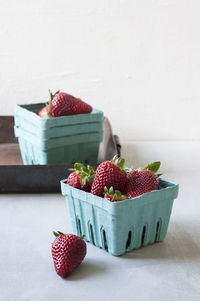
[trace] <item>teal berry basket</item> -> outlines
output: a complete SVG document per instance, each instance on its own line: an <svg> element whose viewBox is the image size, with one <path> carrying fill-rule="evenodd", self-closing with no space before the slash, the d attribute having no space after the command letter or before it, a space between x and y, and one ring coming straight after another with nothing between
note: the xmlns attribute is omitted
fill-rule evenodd
<svg viewBox="0 0 200 301"><path fill-rule="evenodd" d="M77 161L85 163L97 163L99 145L103 138L103 112L94 108L90 114L82 114L52 118L40 118L37 114L45 105L45 103L35 103L37 104L21 105L16 105L15 112L15 124L14 128L16 138L17 136L23 161L25 165L40 164L70 164Z"/></svg>
<svg viewBox="0 0 200 301"><path fill-rule="evenodd" d="M61 181L61 190L67 201L72 225L73 232L80 236L84 234L87 241L107 251L112 255L119 256L125 253L144 246L158 242L163 241L166 235L171 214L174 199L178 196L178 185L160 178L160 189L151 191L133 199L128 199L118 202L111 202L105 199L75 188L66 184L66 179Z"/></svg>

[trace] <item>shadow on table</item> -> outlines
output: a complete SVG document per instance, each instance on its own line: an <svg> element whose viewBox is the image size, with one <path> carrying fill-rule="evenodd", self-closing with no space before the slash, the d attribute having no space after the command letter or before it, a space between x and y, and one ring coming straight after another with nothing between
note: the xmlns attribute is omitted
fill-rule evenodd
<svg viewBox="0 0 200 301"><path fill-rule="evenodd" d="M122 257L125 259L150 259L172 261L191 261L195 260L200 259L200 241L199 237L200 233L197 229L200 229L200 225L196 225L194 233L191 228L194 227L194 223L193 226L186 223L172 223L173 231L169 231L164 241L159 243L152 244L142 248L136 249L130 252L123 255Z"/></svg>
<svg viewBox="0 0 200 301"><path fill-rule="evenodd" d="M70 281L79 280L92 277L98 274L105 273L106 269L105 265L103 262L95 261L89 259L85 259L77 269L75 274L74 272L70 277L66 278L67 281Z"/></svg>

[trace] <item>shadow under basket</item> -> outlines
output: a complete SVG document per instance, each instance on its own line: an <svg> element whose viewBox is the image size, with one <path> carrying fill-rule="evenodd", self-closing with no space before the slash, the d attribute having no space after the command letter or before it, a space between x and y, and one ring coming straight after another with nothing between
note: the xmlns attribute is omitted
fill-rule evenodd
<svg viewBox="0 0 200 301"><path fill-rule="evenodd" d="M75 188L66 184L66 179L61 181L61 187L62 193L65 197L68 204L73 231L75 234L80 236L84 234L86 241L90 242L100 248L104 249L113 255L118 256L141 247L158 242L163 241L166 235L171 214L173 202L178 194L178 184L172 183L160 178L160 189L149 192L135 198L117 202L111 202L105 199Z"/></svg>

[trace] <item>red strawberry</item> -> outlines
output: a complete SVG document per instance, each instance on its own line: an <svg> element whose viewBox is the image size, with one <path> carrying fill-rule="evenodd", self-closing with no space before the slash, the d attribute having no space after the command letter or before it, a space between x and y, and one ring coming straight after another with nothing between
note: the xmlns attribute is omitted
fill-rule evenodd
<svg viewBox="0 0 200 301"><path fill-rule="evenodd" d="M153 190L159 189L159 180L158 176L154 173L159 169L160 165L160 162L155 162L151 164L150 164L142 170L134 170L129 173L127 177L127 181L124 192L128 198L133 198Z"/></svg>
<svg viewBox="0 0 200 301"><path fill-rule="evenodd" d="M61 92L60 92L55 95L54 96L50 103L50 113L52 117L56 117L69 115L80 114L84 114L89 113L92 111L92 107L88 104L83 101L79 98L77 98L69 94Z"/></svg>
<svg viewBox="0 0 200 301"><path fill-rule="evenodd" d="M68 276L80 265L84 258L86 254L86 244L82 237L79 237L73 234L64 234L58 231L53 233L56 237L52 245L52 255L56 272L58 275L64 278Z"/></svg>
<svg viewBox="0 0 200 301"><path fill-rule="evenodd" d="M49 112L49 105L47 105L41 109L38 114L38 116L42 117L43 118L49 118L50 117Z"/></svg>
<svg viewBox="0 0 200 301"><path fill-rule="evenodd" d="M97 169L95 175L93 183L91 189L91 193L98 196L103 197L104 189L105 185L108 189L113 185L113 189L117 189L118 190L123 191L126 182L127 176L125 171L124 170L124 159L122 158L117 158L117 156L116 156L111 160L113 161L106 161L100 164Z"/></svg>
<svg viewBox="0 0 200 301"><path fill-rule="evenodd" d="M115 192L112 185L108 191L107 187L104 187L104 193L105 191L104 198L112 202L115 202L125 200L127 198L124 194L123 196L119 190L115 190Z"/></svg>
<svg viewBox="0 0 200 301"><path fill-rule="evenodd" d="M67 184L76 188L79 189L89 192L91 190L91 186L94 176L94 171L92 167L88 165L86 166L88 167L84 167L84 165L80 163L75 163L73 169L69 169L75 171L69 175L67 180Z"/></svg>

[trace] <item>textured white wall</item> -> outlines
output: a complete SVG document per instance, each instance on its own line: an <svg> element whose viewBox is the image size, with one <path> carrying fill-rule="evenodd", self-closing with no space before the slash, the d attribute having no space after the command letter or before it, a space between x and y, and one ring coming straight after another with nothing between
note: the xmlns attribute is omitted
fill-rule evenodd
<svg viewBox="0 0 200 301"><path fill-rule="evenodd" d="M55 90L60 89L80 97L94 106L104 111L111 121L115 133L119 134L121 140L200 140L200 132L199 104L200 96L200 1L196 0L86 0L17 0L0 0L0 115L13 114L14 103L28 103L48 100L48 88Z"/></svg>

